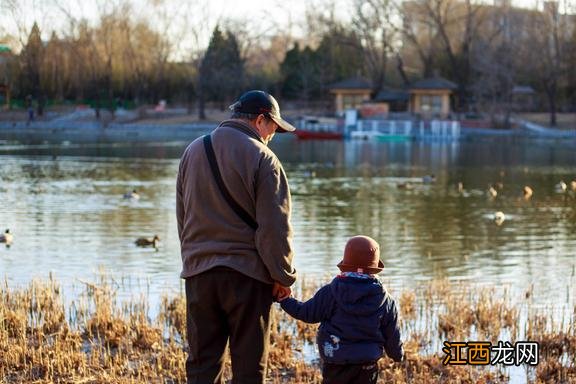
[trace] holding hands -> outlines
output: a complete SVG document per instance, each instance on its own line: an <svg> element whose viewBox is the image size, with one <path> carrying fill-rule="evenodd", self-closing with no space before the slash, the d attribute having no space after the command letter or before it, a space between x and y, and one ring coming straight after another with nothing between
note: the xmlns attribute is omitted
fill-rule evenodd
<svg viewBox="0 0 576 384"><path fill-rule="evenodd" d="M279 283L274 281L272 294L275 300L275 301L280 302L289 297L290 297L291 293L291 289L292 288L283 286Z"/></svg>

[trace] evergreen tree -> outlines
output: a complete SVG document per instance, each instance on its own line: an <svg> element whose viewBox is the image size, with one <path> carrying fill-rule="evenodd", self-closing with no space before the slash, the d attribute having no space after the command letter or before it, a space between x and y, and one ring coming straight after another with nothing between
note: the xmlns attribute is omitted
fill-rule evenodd
<svg viewBox="0 0 576 384"><path fill-rule="evenodd" d="M363 65L361 44L358 38L354 32L349 32L339 27L335 27L323 35L322 39L316 51L317 63L318 67L322 69L319 80L320 84L320 92L325 95L327 87L332 83L348 78L358 76L363 72Z"/></svg>
<svg viewBox="0 0 576 384"><path fill-rule="evenodd" d="M363 65L360 41L354 33L336 27L324 34L318 47L314 50L307 46L302 51L297 43L287 52L284 61L279 65L282 78L282 95L287 98L300 98L306 100L313 98L325 98L327 94L326 90L331 83L350 77L358 76L362 73Z"/></svg>
<svg viewBox="0 0 576 384"><path fill-rule="evenodd" d="M229 31L224 35L217 26L214 30L208 47L201 64L199 74L199 117L204 119L204 102L208 100L218 102L221 108L224 109L226 102L232 100L243 86L244 78L244 63L241 57L237 40L233 34Z"/></svg>
<svg viewBox="0 0 576 384"><path fill-rule="evenodd" d="M280 71L282 79L282 84L281 89L282 95L286 98L297 98L303 86L299 72L300 68L301 55L298 43L296 43L293 48L287 51L283 61L280 65Z"/></svg>
<svg viewBox="0 0 576 384"><path fill-rule="evenodd" d="M233 98L240 92L244 86L245 80L245 76L244 61L241 57L239 45L235 35L228 30L225 48L225 62L226 64L223 69L224 73L228 80L226 94Z"/></svg>
<svg viewBox="0 0 576 384"><path fill-rule="evenodd" d="M39 97L41 92L40 75L40 69L43 57L43 45L41 40L41 36L39 28L36 22L35 22L29 35L26 45L22 51L20 57L20 64L22 69L21 74L21 97L26 97L28 94L35 98Z"/></svg>
<svg viewBox="0 0 576 384"><path fill-rule="evenodd" d="M282 80L282 95L287 98L299 98L305 100L309 100L310 98L319 96L319 69L317 56L314 50L307 46L301 51L297 42L293 48L287 51L284 61L280 64L280 69Z"/></svg>

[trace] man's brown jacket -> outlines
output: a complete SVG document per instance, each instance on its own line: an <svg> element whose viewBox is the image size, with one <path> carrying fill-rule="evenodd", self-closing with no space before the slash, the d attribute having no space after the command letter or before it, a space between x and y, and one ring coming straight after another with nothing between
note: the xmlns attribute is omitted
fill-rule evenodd
<svg viewBox="0 0 576 384"><path fill-rule="evenodd" d="M293 252L291 245L292 231L290 223L291 199L287 178L280 162L273 152L266 146L254 128L240 120L226 120L212 132L212 143L224 184L237 203L254 218L258 225L257 231L250 228L231 208L218 188L211 170L201 138L195 140L186 149L181 159L177 181L176 209L183 267L180 277L185 278L199 274L216 266L227 266L257 280L268 283L276 281L285 286L292 285L297 275L292 265Z"/></svg>

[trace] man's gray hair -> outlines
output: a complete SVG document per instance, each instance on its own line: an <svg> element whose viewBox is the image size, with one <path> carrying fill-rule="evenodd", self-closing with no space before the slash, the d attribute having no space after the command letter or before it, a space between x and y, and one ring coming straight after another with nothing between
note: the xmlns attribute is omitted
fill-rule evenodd
<svg viewBox="0 0 576 384"><path fill-rule="evenodd" d="M259 115L259 114L246 113L238 112L233 112L231 118L236 119L244 119L249 120L251 121L256 119ZM264 115L266 117L267 117L265 113Z"/></svg>

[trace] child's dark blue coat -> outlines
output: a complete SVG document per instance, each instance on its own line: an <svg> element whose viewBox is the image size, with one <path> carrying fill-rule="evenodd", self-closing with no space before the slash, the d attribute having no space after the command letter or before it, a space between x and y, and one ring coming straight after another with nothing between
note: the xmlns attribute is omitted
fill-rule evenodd
<svg viewBox="0 0 576 384"><path fill-rule="evenodd" d="M403 351L398 324L398 312L394 301L386 291L380 282L374 278L365 279L353 277L338 276L329 284L323 287L315 294L313 298L303 303L293 298L287 298L280 303L283 309L294 318L310 323L321 323L318 331L317 340L320 353L323 360L329 363L338 364L352 364L378 361L383 355L385 350L387 355L395 361L401 361L403 357Z"/></svg>

